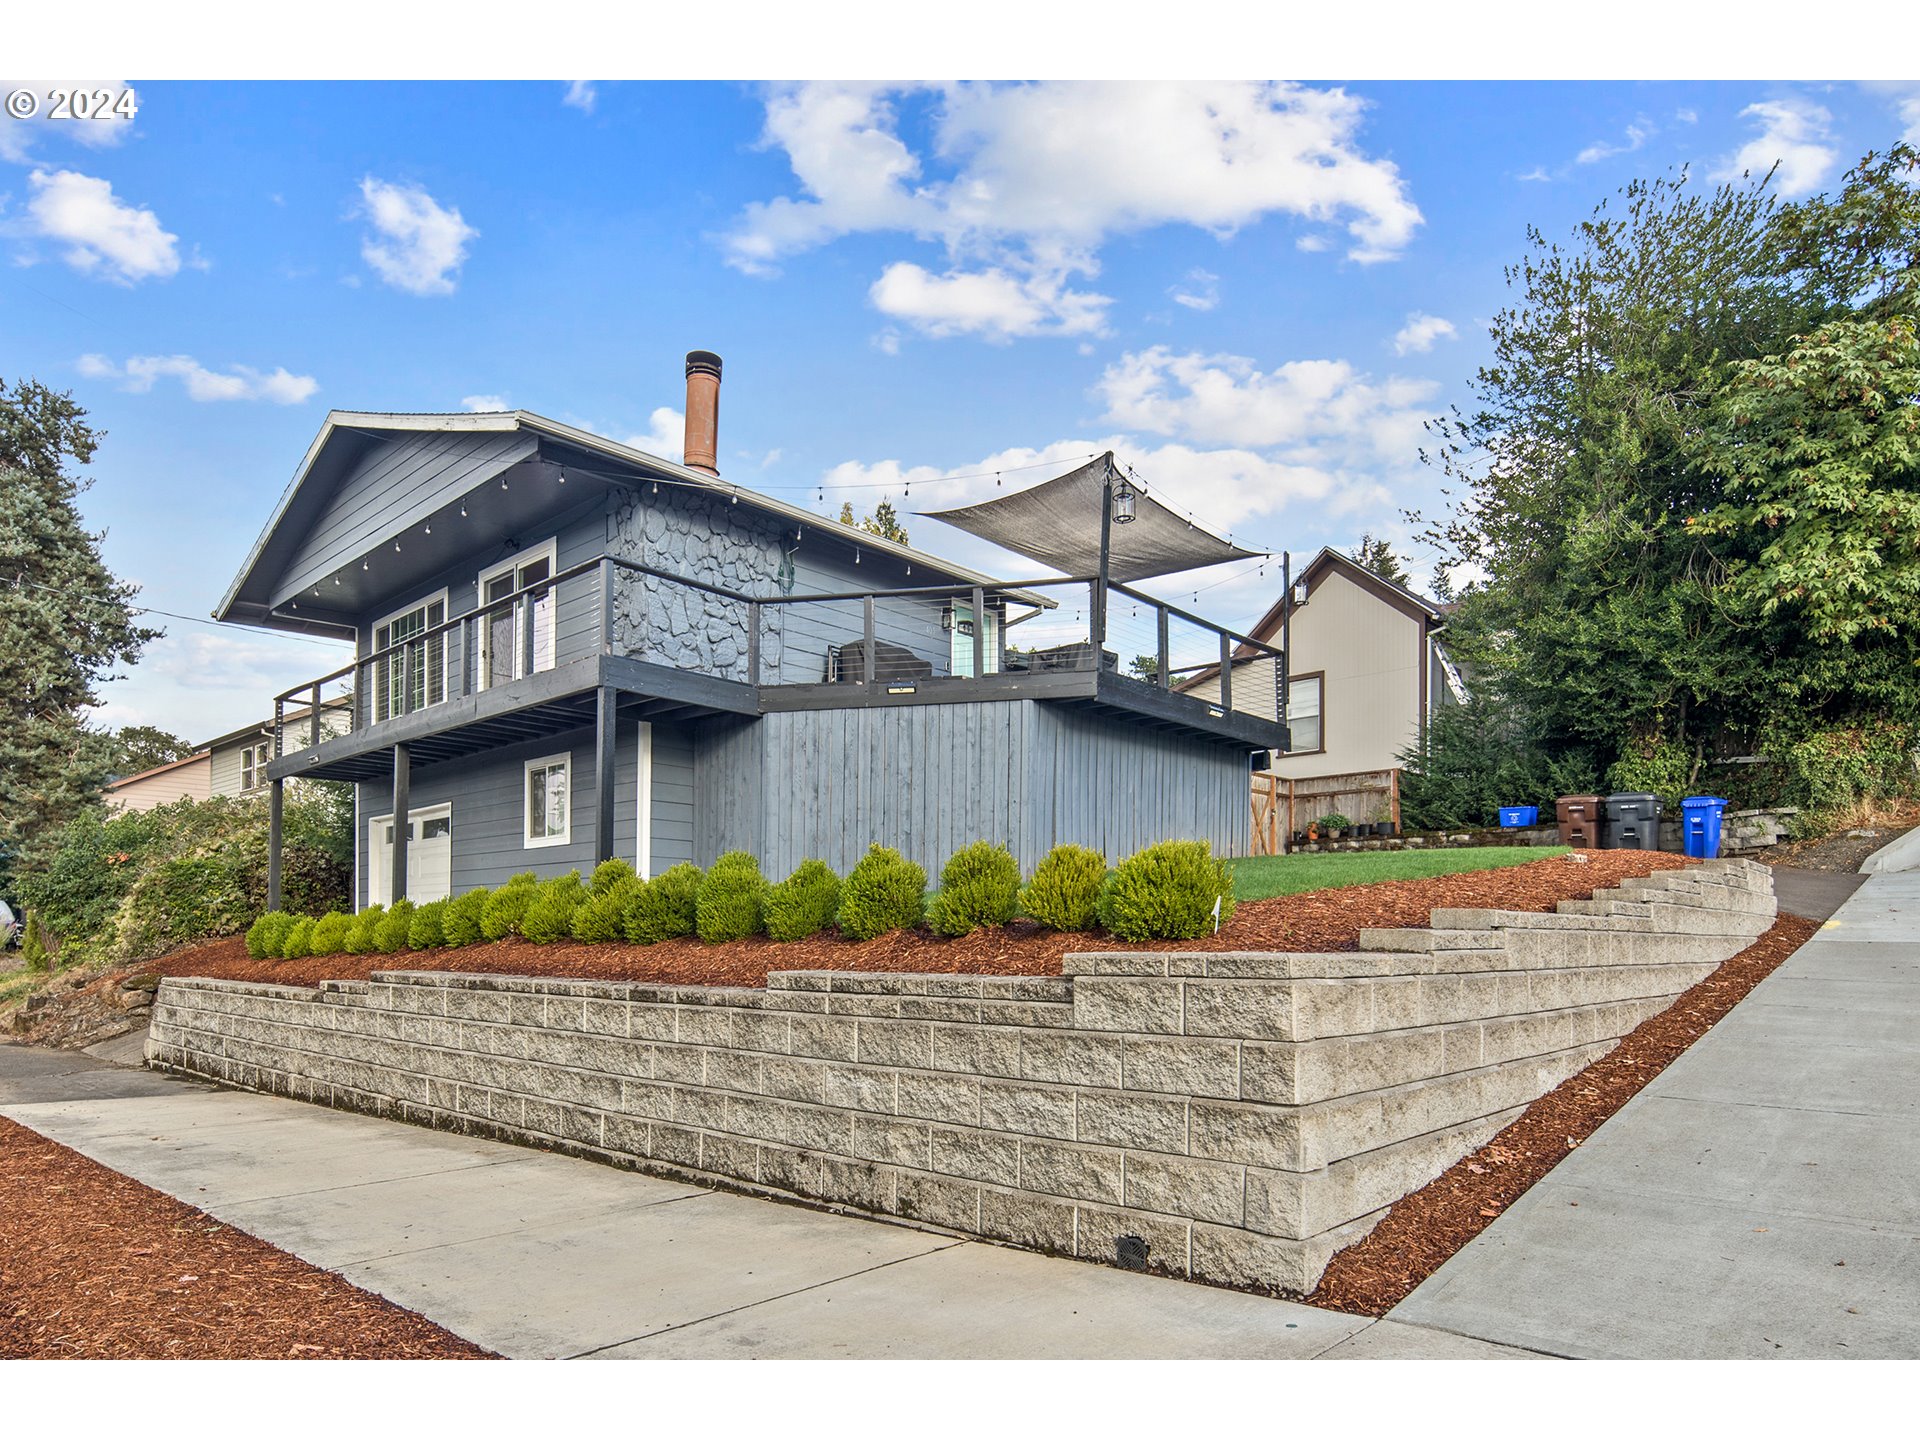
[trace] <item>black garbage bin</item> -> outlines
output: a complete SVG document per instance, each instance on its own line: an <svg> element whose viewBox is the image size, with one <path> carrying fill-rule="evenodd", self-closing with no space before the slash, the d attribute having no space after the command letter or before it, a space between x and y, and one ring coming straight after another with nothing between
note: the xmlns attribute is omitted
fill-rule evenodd
<svg viewBox="0 0 1920 1440"><path fill-rule="evenodd" d="M1607 848L1655 850L1659 849L1659 823L1662 807L1656 795L1640 793L1626 793L1605 796L1605 833Z"/></svg>

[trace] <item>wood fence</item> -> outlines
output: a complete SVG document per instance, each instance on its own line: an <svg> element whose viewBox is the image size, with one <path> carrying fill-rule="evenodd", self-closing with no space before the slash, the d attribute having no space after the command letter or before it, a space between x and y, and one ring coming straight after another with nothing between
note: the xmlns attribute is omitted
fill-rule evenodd
<svg viewBox="0 0 1920 1440"><path fill-rule="evenodd" d="M1340 813L1356 825L1390 821L1397 829L1400 823L1399 768L1297 779L1259 772L1251 776L1252 854L1277 856L1288 852L1292 835L1325 814Z"/></svg>

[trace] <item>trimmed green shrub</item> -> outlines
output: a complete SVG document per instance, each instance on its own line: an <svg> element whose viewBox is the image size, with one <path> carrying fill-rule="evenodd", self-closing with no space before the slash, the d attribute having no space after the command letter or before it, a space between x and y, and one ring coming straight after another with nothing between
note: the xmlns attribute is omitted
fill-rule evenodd
<svg viewBox="0 0 1920 1440"><path fill-rule="evenodd" d="M393 904L374 926L374 947L379 953L390 954L406 948L410 929L416 906L410 899L401 899Z"/></svg>
<svg viewBox="0 0 1920 1440"><path fill-rule="evenodd" d="M304 958L311 954L311 936L315 921L308 917L298 917L291 926L282 942L279 958L292 960Z"/></svg>
<svg viewBox="0 0 1920 1440"><path fill-rule="evenodd" d="M761 906L766 934L776 941L796 941L810 937L832 924L840 902L841 881L824 861L809 858L803 861L787 879L768 887Z"/></svg>
<svg viewBox="0 0 1920 1440"><path fill-rule="evenodd" d="M523 937L535 943L546 944L570 937L572 915L587 898L587 891L577 869L539 885L521 918L520 931Z"/></svg>
<svg viewBox="0 0 1920 1440"><path fill-rule="evenodd" d="M339 953L344 949L346 939L351 929L354 917L339 911L332 911L314 922L309 943L310 954L317 956L325 956Z"/></svg>
<svg viewBox="0 0 1920 1440"><path fill-rule="evenodd" d="M482 904L481 919L481 933L486 940L493 942L519 932L524 915L538 889L538 882L530 875L515 875L502 887L492 892Z"/></svg>
<svg viewBox="0 0 1920 1440"><path fill-rule="evenodd" d="M1220 921L1223 925L1234 909L1231 875L1224 862L1213 857L1207 841L1169 841L1148 847L1123 861L1108 878L1101 895L1098 919L1113 934L1131 940L1195 938L1213 931L1216 900L1220 907Z"/></svg>
<svg viewBox="0 0 1920 1440"><path fill-rule="evenodd" d="M1107 872L1106 858L1098 852L1078 845L1065 844L1054 847L1040 862L1027 886L1020 893L1019 904L1026 914L1049 929L1067 933L1091 931L1098 922L1098 907Z"/></svg>
<svg viewBox="0 0 1920 1440"><path fill-rule="evenodd" d="M616 857L600 863L593 871L588 882L588 888L591 895L599 897L623 882L638 879L632 867L626 860Z"/></svg>
<svg viewBox="0 0 1920 1440"><path fill-rule="evenodd" d="M624 878L618 878L603 892L591 893L592 886L590 881L588 898L574 911L571 922L571 933L575 939L587 943L606 943L626 940L625 924L627 911L640 891L642 883L630 870Z"/></svg>
<svg viewBox="0 0 1920 1440"><path fill-rule="evenodd" d="M415 911L408 928L407 944L410 949L421 950L442 947L446 943L443 930L444 917L448 902L442 899L419 906Z"/></svg>
<svg viewBox="0 0 1920 1440"><path fill-rule="evenodd" d="M866 940L891 931L917 925L924 916L926 876L922 867L905 859L897 850L874 843L842 884L836 924L843 935L856 940Z"/></svg>
<svg viewBox="0 0 1920 1440"><path fill-rule="evenodd" d="M444 943L453 948L477 943L483 938L482 925L483 910L491 892L484 888L478 888L448 902L442 921Z"/></svg>
<svg viewBox="0 0 1920 1440"><path fill-rule="evenodd" d="M635 944L651 944L692 934L695 926L697 893L703 876L698 866L683 862L641 885L626 913L626 937Z"/></svg>
<svg viewBox="0 0 1920 1440"><path fill-rule="evenodd" d="M696 930L702 940L710 944L734 940L760 933L763 923L762 912L766 883L754 856L741 850L722 854L700 882L696 895Z"/></svg>
<svg viewBox="0 0 1920 1440"><path fill-rule="evenodd" d="M123 961L148 958L193 940L244 932L257 910L248 901L240 874L227 855L210 853L165 860L145 870L128 890L113 918L111 935L99 937L95 945L106 945L113 959Z"/></svg>
<svg viewBox="0 0 1920 1440"><path fill-rule="evenodd" d="M346 952L356 954L371 954L377 951L377 928L385 916L385 906L375 902L361 910L355 917L349 929L345 945Z"/></svg>
<svg viewBox="0 0 1920 1440"><path fill-rule="evenodd" d="M278 957L288 932L292 927L296 917L283 911L270 911L257 918L246 931L245 942L248 955L255 959Z"/></svg>
<svg viewBox="0 0 1920 1440"><path fill-rule="evenodd" d="M1013 917L1018 903L1021 879L1018 863L1006 847L983 841L967 846L951 857L942 871L940 888L928 909L928 922L937 933L951 937L962 936L982 926L1003 925Z"/></svg>

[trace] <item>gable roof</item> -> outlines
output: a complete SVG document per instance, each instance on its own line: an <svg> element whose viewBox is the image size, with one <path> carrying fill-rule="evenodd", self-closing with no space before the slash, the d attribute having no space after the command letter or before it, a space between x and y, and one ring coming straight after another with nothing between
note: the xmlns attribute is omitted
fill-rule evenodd
<svg viewBox="0 0 1920 1440"><path fill-rule="evenodd" d="M600 457L631 473L601 475L612 483L638 484L651 479L722 497L788 523L824 527L837 523L828 517L582 429L523 410L470 413L392 413L331 410L219 605L213 618L342 637L351 629L336 622L279 614L267 602L266 587L296 555L306 526L319 515L370 442L384 436L433 436L525 438L529 445L500 447L497 457L481 456L481 463L496 461L501 468L528 457L543 439ZM941 576L970 583L999 584L998 578L864 531L858 541L866 549L924 567Z"/></svg>
<svg viewBox="0 0 1920 1440"><path fill-rule="evenodd" d="M103 791L113 791L139 781L147 780L165 773L201 762L210 761L210 748L203 747L194 753L171 762L167 762L140 772L111 779L102 787Z"/></svg>
<svg viewBox="0 0 1920 1440"><path fill-rule="evenodd" d="M1325 546L1292 579L1293 585L1306 584L1310 600L1314 587L1330 573L1338 573L1368 593L1433 631L1444 628L1447 611L1440 604L1376 575L1343 552ZM1277 644L1285 615L1288 594L1284 591L1248 632L1252 638L1265 644ZM1220 667L1217 663L1192 674L1174 688L1185 690L1217 675ZM1256 654L1242 642L1229 658L1235 662L1256 658Z"/></svg>

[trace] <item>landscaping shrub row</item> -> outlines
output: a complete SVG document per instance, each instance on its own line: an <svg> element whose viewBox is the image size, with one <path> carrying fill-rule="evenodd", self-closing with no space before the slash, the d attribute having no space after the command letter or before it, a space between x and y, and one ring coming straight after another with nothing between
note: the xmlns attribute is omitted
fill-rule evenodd
<svg viewBox="0 0 1920 1440"><path fill-rule="evenodd" d="M456 947L517 936L542 945L563 940L649 944L692 935L712 945L763 934L782 942L799 941L834 927L846 939L865 940L926 922L936 933L955 938L982 927L1005 924L1022 912L1047 928L1070 933L1101 927L1124 939L1193 939L1229 918L1234 906L1230 871L1204 841L1170 841L1146 848L1110 871L1102 854L1067 844L1046 855L1023 887L1018 863L1005 847L979 841L951 857L929 902L924 869L888 847L873 845L843 881L823 861L808 859L777 884L766 881L754 856L740 850L723 854L706 872L684 862L647 881L622 860L608 860L584 880L577 870L545 881L523 872L500 887L419 905L409 901L311 918L278 911L262 915L246 933L247 953L257 959Z"/></svg>

